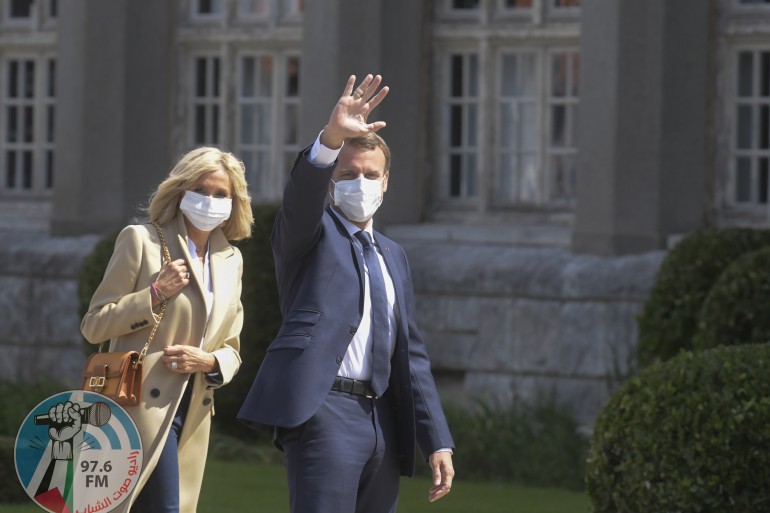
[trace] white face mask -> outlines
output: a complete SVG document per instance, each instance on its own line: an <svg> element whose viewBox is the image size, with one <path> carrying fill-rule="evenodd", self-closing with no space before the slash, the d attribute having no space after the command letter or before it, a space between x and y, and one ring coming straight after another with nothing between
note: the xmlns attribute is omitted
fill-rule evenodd
<svg viewBox="0 0 770 513"><path fill-rule="evenodd" d="M187 190L180 204L180 209L193 226L202 231L209 232L217 227L230 217L232 206L232 198L217 198L200 194Z"/></svg>
<svg viewBox="0 0 770 513"><path fill-rule="evenodd" d="M374 214L382 203L383 197L381 180L373 180L360 177L353 180L341 180L337 182L332 181L335 185L333 198L335 207L337 205L349 220L357 222L363 222L369 220Z"/></svg>

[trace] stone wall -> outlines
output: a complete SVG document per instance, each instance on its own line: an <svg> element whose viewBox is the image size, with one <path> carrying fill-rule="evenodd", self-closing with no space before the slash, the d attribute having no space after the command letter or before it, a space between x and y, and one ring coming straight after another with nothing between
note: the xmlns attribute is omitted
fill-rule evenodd
<svg viewBox="0 0 770 513"><path fill-rule="evenodd" d="M623 257L603 257L575 254L557 245L517 246L501 244L410 238L410 232L392 233L408 253L416 291L419 321L444 398L463 403L481 397L509 400L514 397L532 401L554 401L570 411L582 424L591 424L613 389L627 374L637 339L636 316L643 306L663 256L663 251Z"/></svg>
<svg viewBox="0 0 770 513"><path fill-rule="evenodd" d="M625 375L637 336L635 315L639 312L653 282L663 251L615 258L573 254L561 245L560 230L516 231L522 237L513 244L511 234L497 241L472 240L483 232L479 229L466 230L462 240L452 240L455 234L441 231L438 227L421 225L416 231L397 227L387 231L406 249L412 268L420 327L427 344L443 398L465 404L477 397L521 398L533 401L555 401L572 412L581 423L590 424L617 382ZM77 296L77 275L82 261L99 239L95 235L59 238L4 231L0 260L0 316L5 329L0 341L4 356L0 363L1 374L14 381L32 381L46 376L77 387L84 360Z"/></svg>
<svg viewBox="0 0 770 513"><path fill-rule="evenodd" d="M0 232L3 243L0 249L0 323L4 328L0 338L3 357L0 361L0 376L15 382L33 382L42 379L52 379L69 386L78 386L85 358L79 327L80 323L77 295L77 277L81 263L99 239L94 235L76 237L54 238L27 232Z"/></svg>

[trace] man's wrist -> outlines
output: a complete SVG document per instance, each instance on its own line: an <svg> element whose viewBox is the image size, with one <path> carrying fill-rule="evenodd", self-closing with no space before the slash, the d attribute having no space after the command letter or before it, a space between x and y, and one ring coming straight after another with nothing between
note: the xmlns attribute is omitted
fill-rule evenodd
<svg viewBox="0 0 770 513"><path fill-rule="evenodd" d="M328 148L332 150L337 150L341 149L345 139L342 137L336 134L326 126L322 131L319 137L321 144Z"/></svg>
<svg viewBox="0 0 770 513"><path fill-rule="evenodd" d="M308 157L309 162L320 167L326 167L332 165L336 160L341 149L333 149L328 147L322 143L321 139L323 132L321 132L312 146L309 152Z"/></svg>

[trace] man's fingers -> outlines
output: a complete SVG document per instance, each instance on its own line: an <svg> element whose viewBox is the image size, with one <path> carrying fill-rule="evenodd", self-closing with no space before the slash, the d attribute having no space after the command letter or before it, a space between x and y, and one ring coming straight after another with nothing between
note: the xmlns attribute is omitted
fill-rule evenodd
<svg viewBox="0 0 770 513"><path fill-rule="evenodd" d="M382 121L378 121L367 125L368 129L375 132L385 127L386 123Z"/></svg>
<svg viewBox="0 0 770 513"><path fill-rule="evenodd" d="M356 89L352 91L352 95L355 100L359 100L363 98L365 102L371 95L370 91L372 84L373 80L373 76L370 74L368 74L361 83Z"/></svg>
<svg viewBox="0 0 770 513"><path fill-rule="evenodd" d="M436 486L430 489L429 494L429 502L433 502L441 498L450 492L450 488L442 484L443 485Z"/></svg>
<svg viewBox="0 0 770 513"><path fill-rule="evenodd" d="M368 100L372 96L379 86L383 78L379 75L373 76L368 74L366 78L358 88L363 92L362 96L364 100Z"/></svg>
<svg viewBox="0 0 770 513"><path fill-rule="evenodd" d="M355 75L350 75L346 84L345 88L344 88L342 96L350 96L352 93L356 78Z"/></svg>
<svg viewBox="0 0 770 513"><path fill-rule="evenodd" d="M384 98L385 98L389 91L389 87L386 86L379 90L379 91L368 103L369 110L370 112L375 109Z"/></svg>

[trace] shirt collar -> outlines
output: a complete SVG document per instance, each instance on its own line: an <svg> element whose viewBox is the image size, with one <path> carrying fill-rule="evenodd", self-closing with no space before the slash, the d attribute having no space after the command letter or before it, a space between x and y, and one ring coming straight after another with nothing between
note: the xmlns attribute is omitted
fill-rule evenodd
<svg viewBox="0 0 770 513"><path fill-rule="evenodd" d="M197 257L197 247L194 242L192 238L188 235L187 239L188 245L188 250L190 254L193 258ZM210 246L207 244L206 252L204 259L204 264L208 259Z"/></svg>
<svg viewBox="0 0 770 513"><path fill-rule="evenodd" d="M361 228L351 222L338 213L332 206L330 209L335 216L340 220L343 225L347 230L350 236L353 237L357 232L361 231ZM369 233L373 240L375 240L373 229L373 219L370 218L364 230Z"/></svg>

